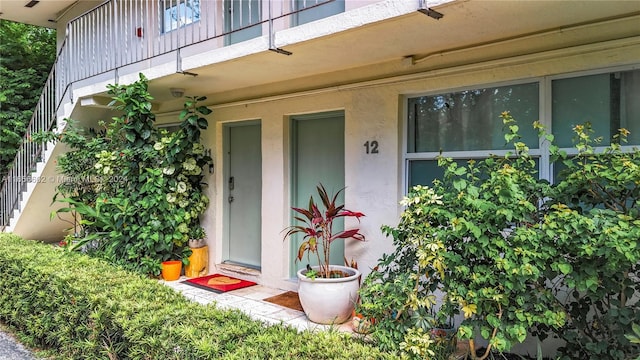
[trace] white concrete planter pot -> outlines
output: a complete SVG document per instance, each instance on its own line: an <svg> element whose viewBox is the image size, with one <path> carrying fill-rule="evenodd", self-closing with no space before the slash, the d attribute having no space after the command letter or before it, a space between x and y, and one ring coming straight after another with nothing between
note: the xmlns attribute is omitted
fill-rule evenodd
<svg viewBox="0 0 640 360"><path fill-rule="evenodd" d="M351 318L354 307L357 300L361 274L358 270L348 267L336 265L331 265L330 270L340 270L351 275L350 276L341 278L319 278L311 279L304 276L308 269L302 269L297 272L297 276L299 280L298 295L302 306L307 317L313 322L321 324L340 324L345 322ZM318 266L312 269L319 270Z"/></svg>
<svg viewBox="0 0 640 360"><path fill-rule="evenodd" d="M202 238L204 239L189 239L188 246L193 249L198 248L204 247L206 244L206 239Z"/></svg>

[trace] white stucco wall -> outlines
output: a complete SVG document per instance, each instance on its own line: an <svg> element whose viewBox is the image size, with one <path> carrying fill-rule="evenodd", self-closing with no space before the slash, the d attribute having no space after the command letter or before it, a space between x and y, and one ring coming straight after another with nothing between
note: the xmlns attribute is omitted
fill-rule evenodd
<svg viewBox="0 0 640 360"><path fill-rule="evenodd" d="M225 259L221 257L224 220L221 215L225 200L217 190L226 183L222 169L222 125L227 122L261 119L262 128L262 270L257 280L268 287L293 288L289 278L289 248L282 241L282 231L289 223L289 179L288 116L295 114L310 114L334 110L345 110L345 183L347 187L345 195L346 208L365 213L360 226L367 238L366 242L347 241L345 254L348 259L353 257L366 275L383 253L392 251L391 241L381 234L380 225L396 225L401 210L398 203L404 193L405 180L402 156L404 115L403 111L404 95L488 85L520 79L540 80L544 76L625 64L633 64L640 56L640 45L634 45L622 51L612 51L601 46L574 54L569 51L539 60L525 61L518 59L489 62L476 65L430 71L417 74L271 98L213 107L214 112L210 117L211 126L206 135L207 144L214 149L216 168L210 187L211 205L204 221L209 236L211 265L215 266ZM380 153L376 154L365 154L364 142L378 140Z"/></svg>
<svg viewBox="0 0 640 360"><path fill-rule="evenodd" d="M57 163L56 158L67 150L66 146L60 142L56 144L48 144L43 156L47 161L38 163L36 171L30 175L27 181L27 188L21 200L21 207L20 221L12 221L7 230L27 239L32 239L47 242L57 242L73 231L73 219L69 213L60 213L54 216L55 221L52 221L51 214L65 205L59 202L53 203L56 187L66 179L57 173Z"/></svg>

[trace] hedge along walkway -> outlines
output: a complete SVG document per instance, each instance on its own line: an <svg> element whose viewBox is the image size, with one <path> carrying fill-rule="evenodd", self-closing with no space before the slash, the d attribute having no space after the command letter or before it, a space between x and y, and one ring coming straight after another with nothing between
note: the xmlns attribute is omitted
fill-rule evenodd
<svg viewBox="0 0 640 360"><path fill-rule="evenodd" d="M179 294L156 281L123 271L103 261L78 253L73 253L48 245L22 239L12 234L0 234L0 304L0 319L18 330L28 345L53 350L59 358L70 359L339 359L381 359L396 358L347 335L336 332L303 332L281 325L267 326L236 310L221 310L212 305L203 306L189 301Z"/></svg>

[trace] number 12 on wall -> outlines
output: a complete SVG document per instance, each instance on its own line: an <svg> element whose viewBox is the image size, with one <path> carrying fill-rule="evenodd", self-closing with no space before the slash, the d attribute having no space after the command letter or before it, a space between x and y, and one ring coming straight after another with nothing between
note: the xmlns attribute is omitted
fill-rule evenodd
<svg viewBox="0 0 640 360"><path fill-rule="evenodd" d="M379 145L377 140L373 140L371 141L366 141L364 144L366 154L378 154L379 152L378 147Z"/></svg>

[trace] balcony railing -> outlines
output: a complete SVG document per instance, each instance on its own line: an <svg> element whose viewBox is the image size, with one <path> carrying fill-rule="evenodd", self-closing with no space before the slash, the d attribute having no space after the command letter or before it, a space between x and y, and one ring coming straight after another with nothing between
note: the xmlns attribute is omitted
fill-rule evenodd
<svg viewBox="0 0 640 360"><path fill-rule="evenodd" d="M273 34L279 28L295 26L316 18L328 16L344 10L344 0L235 0L221 1L199 0L112 0L71 21L67 27L65 52L61 54L61 63L59 67L59 89L80 80L105 73L115 71L114 80L118 80L117 70L129 65L171 54L175 55L176 72L182 72L182 50L193 45L207 42L207 49L213 49L268 34L272 49L277 50L273 44Z"/></svg>
<svg viewBox="0 0 640 360"><path fill-rule="evenodd" d="M118 81L119 72L124 67L163 56L175 56L176 72L183 72L181 61L181 51L196 44L203 44L209 50L265 35L269 36L270 49L285 54L289 52L274 47L274 34L277 30L298 25L344 11L344 0L228 0L222 1L200 0L110 0L69 22L66 28L65 38L29 125L23 142L9 172L0 187L0 232L8 226L14 211L20 209L23 194L30 182L44 182L49 180L33 176L39 162L46 162L46 145L29 142L30 134L51 129L55 126L59 110L62 104L74 101L72 88L75 83L98 75L111 73L114 82Z"/></svg>

